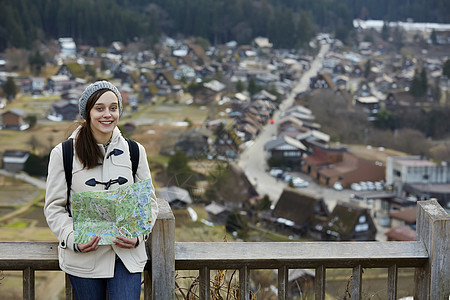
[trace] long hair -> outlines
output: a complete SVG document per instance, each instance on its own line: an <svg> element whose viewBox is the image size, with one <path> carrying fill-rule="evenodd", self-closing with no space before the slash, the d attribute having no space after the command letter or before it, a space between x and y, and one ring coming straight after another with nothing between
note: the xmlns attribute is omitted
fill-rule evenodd
<svg viewBox="0 0 450 300"><path fill-rule="evenodd" d="M76 137L75 150L76 154L81 162L84 168L90 169L94 168L99 165L99 162L103 160L103 154L98 146L96 141L92 133L91 126L90 112L93 107L97 101L108 89L100 89L92 94L88 100L86 104L86 117L84 121L80 122L81 127Z"/></svg>

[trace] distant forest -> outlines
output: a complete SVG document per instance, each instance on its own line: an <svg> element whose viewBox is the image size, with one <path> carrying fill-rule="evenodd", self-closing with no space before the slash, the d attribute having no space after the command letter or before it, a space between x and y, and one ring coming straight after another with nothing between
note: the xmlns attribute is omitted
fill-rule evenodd
<svg viewBox="0 0 450 300"><path fill-rule="evenodd" d="M113 41L129 42L137 37L145 39L150 42L156 42L160 34L204 37L214 44L235 40L240 43L247 43L257 36L266 36L278 48L297 48L308 42L316 31L333 32L337 38L345 39L351 30L353 18L372 19L380 19L388 21L404 21L410 18L417 22L429 22L450 23L450 1L446 0L267 0L40 0L0 0L0 51L8 47L30 48L35 40L42 40L71 36L78 44L105 45Z"/></svg>

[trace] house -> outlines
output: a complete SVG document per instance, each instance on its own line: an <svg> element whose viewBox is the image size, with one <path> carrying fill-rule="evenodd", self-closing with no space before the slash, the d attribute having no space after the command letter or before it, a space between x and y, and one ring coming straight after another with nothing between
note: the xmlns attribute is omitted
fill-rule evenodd
<svg viewBox="0 0 450 300"><path fill-rule="evenodd" d="M322 167L342 161L343 153L348 149L345 147L330 147L323 145L313 144L315 145L309 145L310 147L308 150L309 154L303 159L302 172L309 174L312 178L319 179L319 171Z"/></svg>
<svg viewBox="0 0 450 300"><path fill-rule="evenodd" d="M403 89L396 89L398 90L393 90L388 93L385 100L385 105L386 109L393 111L401 107L407 107L414 103L415 102L414 98L410 92Z"/></svg>
<svg viewBox="0 0 450 300"><path fill-rule="evenodd" d="M234 131L235 130L231 129L226 129L222 130L218 133L213 145L216 155L221 155L233 159L237 158L239 151L239 147L241 143L240 139Z"/></svg>
<svg viewBox="0 0 450 300"><path fill-rule="evenodd" d="M285 232L289 234L295 234L301 236L307 234L310 230L312 225L317 217L328 217L329 213L328 209L322 198L293 188L286 187L283 190L279 198L273 211L269 212L269 211L261 213L260 218L269 228L274 228L278 231Z"/></svg>
<svg viewBox="0 0 450 300"><path fill-rule="evenodd" d="M158 189L159 198L164 198L169 204L172 209L185 209L192 204L192 200L190 196L188 191L179 187L175 186L172 186L168 187L162 187Z"/></svg>
<svg viewBox="0 0 450 300"><path fill-rule="evenodd" d="M86 73L83 66L82 65L75 62L72 62L61 65L55 75L58 76L64 75L65 76L72 80L75 80L75 78L84 78L86 77Z"/></svg>
<svg viewBox="0 0 450 300"><path fill-rule="evenodd" d="M208 221L214 224L218 225L222 225L226 224L226 221L230 211L224 206L214 202L213 202L204 207L206 208L205 209L208 214Z"/></svg>
<svg viewBox="0 0 450 300"><path fill-rule="evenodd" d="M295 139L300 141L306 145L307 146L314 144L319 144L325 146L327 146L330 140L330 136L329 135L317 130L309 130L303 133L299 133L296 137L295 135Z"/></svg>
<svg viewBox="0 0 450 300"><path fill-rule="evenodd" d="M49 78L47 84L48 90L55 92L60 92L69 90L74 88L78 85L77 82L66 75L54 75Z"/></svg>
<svg viewBox="0 0 450 300"><path fill-rule="evenodd" d="M178 139L174 147L174 151L181 151L188 156L201 155L207 155L210 151L210 139L212 135L211 131L206 129L198 128L194 128L196 129L189 130L181 134Z"/></svg>
<svg viewBox="0 0 450 300"><path fill-rule="evenodd" d="M208 64L208 57L205 52L205 50L199 45L191 43L188 42L187 45L189 49L188 50L187 56L194 62L199 66L206 65Z"/></svg>
<svg viewBox="0 0 450 300"><path fill-rule="evenodd" d="M353 241L375 241L377 230L368 208L363 208L351 203L338 202L329 216L327 221L321 225L316 225L315 229L321 232L322 236L322 240Z"/></svg>
<svg viewBox="0 0 450 300"><path fill-rule="evenodd" d="M252 46L257 49L271 49L273 46L273 44L268 41L270 40L266 37L255 37L252 42Z"/></svg>
<svg viewBox="0 0 450 300"><path fill-rule="evenodd" d="M307 151L307 147L299 141L288 136L279 136L279 137L266 143L264 146L264 149L267 153L268 158L274 161L275 164L286 165L288 165L295 169L295 168L299 169L302 160L303 154Z"/></svg>
<svg viewBox="0 0 450 300"><path fill-rule="evenodd" d="M158 90L158 95L164 96L181 91L182 87L180 82L174 78L172 74L169 70L165 70L158 73L155 78L155 83Z"/></svg>
<svg viewBox="0 0 450 300"><path fill-rule="evenodd" d="M277 96L273 95L267 91L266 90L262 90L252 96L252 100L262 100L269 101L273 102L277 100Z"/></svg>
<svg viewBox="0 0 450 300"><path fill-rule="evenodd" d="M240 210L245 211L253 209L251 204L251 200L256 196L258 196L258 194L253 186L247 177L243 169L236 164L229 161L225 171L227 176L220 186L217 192L217 197L216 202L224 206L231 211L236 210Z"/></svg>
<svg viewBox="0 0 450 300"><path fill-rule="evenodd" d="M394 227L390 230L385 233L388 242L389 241L415 241L416 239L416 230L412 229L411 227L399 225L399 226Z"/></svg>
<svg viewBox="0 0 450 300"><path fill-rule="evenodd" d="M321 168L317 171L317 180L324 185L331 186L336 182L340 182L344 188L351 185L351 183L363 181L380 181L385 179L385 167L381 161L366 158L347 152L342 152L342 161L336 163L332 165L328 165Z"/></svg>
<svg viewBox="0 0 450 300"><path fill-rule="evenodd" d="M21 109L14 108L5 112L1 115L2 117L2 128L7 129L22 130L20 131L25 130L29 128L29 124L25 121L26 115L26 111L25 111Z"/></svg>
<svg viewBox="0 0 450 300"><path fill-rule="evenodd" d="M78 101L74 100L71 100L62 99L55 101L52 105L49 115L46 117L50 120L55 121L72 120L76 120L79 113Z"/></svg>
<svg viewBox="0 0 450 300"><path fill-rule="evenodd" d="M74 38L69 37L62 37L64 38L59 38L58 41L60 48L60 56L63 58L75 58L76 56L76 44L73 39Z"/></svg>
<svg viewBox="0 0 450 300"><path fill-rule="evenodd" d="M288 131L293 131L301 133L308 131L309 129L303 126L303 122L300 120L292 116L286 116L288 117L284 117L278 121L278 125L277 130L278 130L278 134L282 134L280 133Z"/></svg>
<svg viewBox="0 0 450 300"><path fill-rule="evenodd" d="M46 87L46 79L43 77L31 77L31 93L35 95L38 94L42 94Z"/></svg>
<svg viewBox="0 0 450 300"><path fill-rule="evenodd" d="M368 121L372 121L376 120L376 117L380 107L379 99L377 97L373 96L359 96L361 97L356 97L355 101L355 105L363 110L368 116Z"/></svg>
<svg viewBox="0 0 450 300"><path fill-rule="evenodd" d="M450 167L446 164L436 164L422 156L392 156L387 158L386 167L386 184L392 186L394 193L399 197L404 197L415 201L436 198L444 209L450 209Z"/></svg>
<svg viewBox="0 0 450 300"><path fill-rule="evenodd" d="M414 207L410 207L392 210L389 212L389 216L391 220L391 225L392 227L401 226L407 226L415 229L417 213L417 208L415 205Z"/></svg>
<svg viewBox="0 0 450 300"><path fill-rule="evenodd" d="M333 90L337 87L336 86L332 79L331 75L327 72L321 72L316 76L311 78L310 81L310 88L313 89L328 89L328 88Z"/></svg>
<svg viewBox="0 0 450 300"><path fill-rule="evenodd" d="M30 155L31 154L27 151L15 150L7 150L3 152L2 161L2 165L4 170L11 172L18 172L23 170L24 166Z"/></svg>
<svg viewBox="0 0 450 300"><path fill-rule="evenodd" d="M201 96L203 104L204 103L217 102L222 99L222 97L226 87L226 85L216 80L211 80L211 81L203 83L203 87L206 89L201 93L202 97ZM196 102L200 102L198 101L196 100Z"/></svg>

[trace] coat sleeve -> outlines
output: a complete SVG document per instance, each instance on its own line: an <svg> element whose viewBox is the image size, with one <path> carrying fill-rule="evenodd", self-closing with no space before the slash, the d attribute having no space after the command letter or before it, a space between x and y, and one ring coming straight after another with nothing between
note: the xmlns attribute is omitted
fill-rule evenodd
<svg viewBox="0 0 450 300"><path fill-rule="evenodd" d="M136 182L148 179L151 179L151 175L145 148L140 144L138 142L139 148L139 163L138 168L136 174ZM155 224L159 210L154 186L153 183L153 179L152 181L151 196L152 226ZM146 236L145 239L147 238Z"/></svg>
<svg viewBox="0 0 450 300"><path fill-rule="evenodd" d="M44 214L49 227L59 241L61 246L64 248L68 246L68 237L73 231L73 221L66 210L67 196L67 186L64 169L62 155L62 149L61 144L51 150L48 168L48 173L46 185L46 192L44 210Z"/></svg>

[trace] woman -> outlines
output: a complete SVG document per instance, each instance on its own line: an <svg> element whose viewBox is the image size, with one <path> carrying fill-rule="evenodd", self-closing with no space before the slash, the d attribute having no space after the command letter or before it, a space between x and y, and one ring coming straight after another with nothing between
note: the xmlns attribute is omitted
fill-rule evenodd
<svg viewBox="0 0 450 300"><path fill-rule="evenodd" d="M107 291L110 299L140 299L141 273L147 261L144 237L126 238L118 236L113 245L99 245L100 239L97 235L86 244L74 244L73 221L70 213L70 204L67 209L67 185L63 166L62 147L60 143L51 151L49 163L44 212L48 225L59 241L58 251L60 268L69 275L76 299L106 299ZM80 116L84 119L70 137L74 139L74 150L71 192L99 191L105 189L104 182L116 182L107 187L111 190L151 178L150 172L144 147L139 144L139 162L135 178L133 175L128 144L116 125L123 110L121 94L115 86L106 81L98 81L88 86L82 94L79 101ZM158 211L155 194L152 186L151 203L153 224ZM115 181L119 176L127 179L125 183ZM99 184L87 184L87 180L92 178Z"/></svg>

